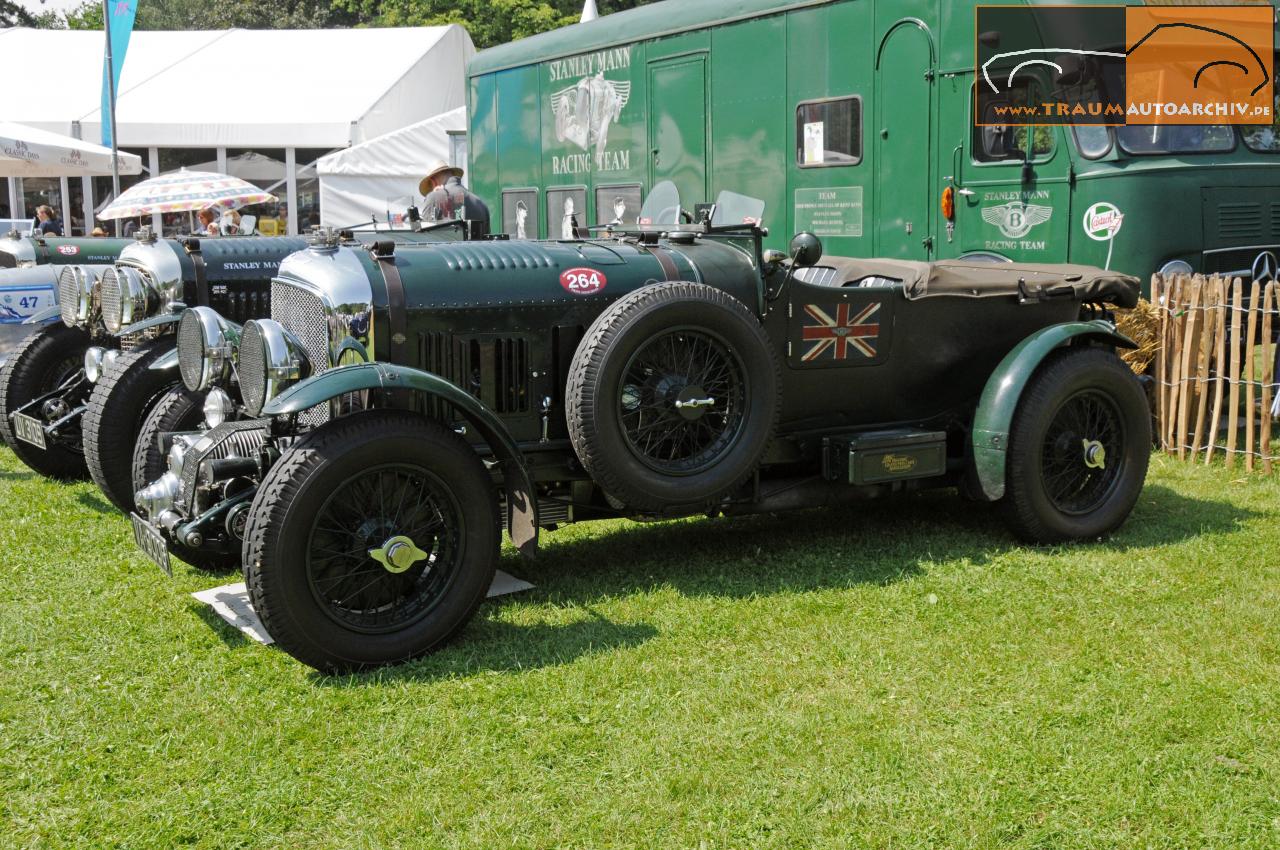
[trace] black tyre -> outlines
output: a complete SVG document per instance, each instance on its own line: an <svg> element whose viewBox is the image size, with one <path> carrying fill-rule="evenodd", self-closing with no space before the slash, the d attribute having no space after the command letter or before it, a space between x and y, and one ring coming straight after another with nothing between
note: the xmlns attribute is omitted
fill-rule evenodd
<svg viewBox="0 0 1280 850"><path fill-rule="evenodd" d="M1151 446L1150 420L1144 393L1132 371L1113 353L1103 349L1067 349L1050 356L1031 379L1020 401L1011 426L1004 511L1011 527L1020 538L1033 542L1050 543L1098 537L1114 530L1125 521L1137 500L1145 480Z"/></svg>
<svg viewBox="0 0 1280 850"><path fill-rule="evenodd" d="M159 444L159 435L168 432L192 431L198 429L203 421L203 397L180 386L163 395L154 405L141 427L134 450L132 466L132 484L135 493L164 475L168 468L166 455L162 453ZM167 547L171 555L198 569L209 571L224 571L239 565L241 556L238 551L231 553L214 552L190 547L168 540Z"/></svg>
<svg viewBox="0 0 1280 850"><path fill-rule="evenodd" d="M757 468L774 433L780 406L780 368L764 331L748 308L727 293L701 284L678 282L647 286L616 301L589 328L573 359L567 390L568 429L574 449L587 470L608 494L636 512L674 513L706 508L746 481Z"/></svg>
<svg viewBox="0 0 1280 850"><path fill-rule="evenodd" d="M40 474L57 479L72 480L84 478L88 472L83 454L77 447L52 443L44 450L16 439L10 415L33 400L57 388L83 368L84 355L90 344L90 337L85 331L58 323L47 326L26 337L0 369L0 437L26 465ZM71 411L49 405L49 410L40 413L47 423Z"/></svg>
<svg viewBox="0 0 1280 850"><path fill-rule="evenodd" d="M493 579L500 543L500 522L495 489L477 454L462 438L444 426L400 411L373 411L351 415L316 429L275 463L252 504L243 550L244 573L253 606L277 644L293 657L323 672L339 672L398 662L429 652L459 632L480 605Z"/></svg>
<svg viewBox="0 0 1280 850"><path fill-rule="evenodd" d="M135 492L147 486L162 476L168 469L167 457L159 445L159 434L198 430L203 422L203 398L179 385L165 393L152 407L141 427L134 447L131 469L131 482Z"/></svg>
<svg viewBox="0 0 1280 850"><path fill-rule="evenodd" d="M148 367L173 349L174 339L163 337L122 356L104 371L90 394L82 428L85 454L91 476L112 504L127 514L134 510L134 490L132 486L132 463L136 441L144 421L157 400L180 383L177 369L153 370Z"/></svg>

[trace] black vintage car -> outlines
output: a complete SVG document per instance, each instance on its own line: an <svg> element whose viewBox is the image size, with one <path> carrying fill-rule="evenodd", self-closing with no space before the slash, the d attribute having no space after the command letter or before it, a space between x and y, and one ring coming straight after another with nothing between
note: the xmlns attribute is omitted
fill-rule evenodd
<svg viewBox="0 0 1280 850"><path fill-rule="evenodd" d="M306 239L294 237L261 237L158 239L145 227L108 265L64 264L56 267L61 321L34 332L0 370L0 433L29 467L53 478L77 478L89 473L112 503L126 513L134 508L131 472L134 445L141 426L156 401L179 384L175 331L183 308L201 306L236 324L269 314L269 283L284 256L306 247ZM391 238L398 242L437 241L465 238L465 222L411 232L348 232L351 241Z"/></svg>
<svg viewBox="0 0 1280 850"><path fill-rule="evenodd" d="M0 369L0 430L21 460L36 471L55 478L78 478L88 472L112 502L126 512L133 507L130 472L133 448L142 419L157 398L178 384L174 331L183 305L210 305L241 321L267 314L269 282L283 257L307 245L304 239L269 237L204 240L156 239L146 227L107 265L63 264L57 276L61 323L52 323L30 336Z"/></svg>
<svg viewBox="0 0 1280 850"><path fill-rule="evenodd" d="M276 643L303 662L330 672L400 661L429 651L456 633L478 607L494 574L503 524L521 553L534 552L540 529L591 518L738 514L827 505L929 487L956 487L971 498L1001 502L1014 533L1030 541L1095 539L1123 523L1143 486L1151 440L1144 392L1114 350L1131 344L1109 322L1107 304L1134 305L1137 280L1088 267L903 262L823 257L816 236L796 236L790 256L761 250L763 204L724 194L707 224L682 225L681 203L669 183L655 188L635 229L577 241L467 243L398 251L390 243L355 249L324 240L284 261L271 287L271 317L235 329L195 310L183 314L178 351L185 386L197 392L234 377L243 395L243 413L203 432L150 434L168 454L168 471L137 493L136 540L166 570L170 550L191 560L239 553L253 604Z"/></svg>

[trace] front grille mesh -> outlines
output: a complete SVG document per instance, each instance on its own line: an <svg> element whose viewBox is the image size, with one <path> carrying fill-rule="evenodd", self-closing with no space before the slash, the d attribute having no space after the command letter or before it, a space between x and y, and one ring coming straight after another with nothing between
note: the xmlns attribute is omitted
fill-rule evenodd
<svg viewBox="0 0 1280 850"><path fill-rule="evenodd" d="M203 370L205 341L201 324L195 311L186 311L180 321L177 337L177 349L179 356L179 367L184 384L190 389L199 387Z"/></svg>
<svg viewBox="0 0 1280 850"><path fill-rule="evenodd" d="M300 342L307 354L312 376L327 370L330 365L330 351L328 317L323 304L320 299L300 288L274 279L271 286L271 317L277 321ZM299 420L303 425L316 426L329 420L329 405L325 404L310 409L299 414Z"/></svg>
<svg viewBox="0 0 1280 850"><path fill-rule="evenodd" d="M322 302L315 296L297 287L278 281L273 281L271 292L271 316L302 343L309 359L313 376L329 368L329 338L327 316Z"/></svg>
<svg viewBox="0 0 1280 850"><path fill-rule="evenodd" d="M260 411L264 403L266 366L264 356L264 347L262 337L256 322L250 322L243 329L239 351L238 371L241 392L244 403L251 412Z"/></svg>
<svg viewBox="0 0 1280 850"><path fill-rule="evenodd" d="M184 462L178 492L178 503L185 505L190 519L198 512L194 500L200 464L204 461L225 459L231 457L254 458L265 444L267 433L261 422L252 420L225 423L207 433L206 438L210 444L197 454L193 448Z"/></svg>
<svg viewBox="0 0 1280 850"><path fill-rule="evenodd" d="M112 267L105 270L101 278L100 288L103 317L110 317L112 321L118 321L121 315L122 287L117 269Z"/></svg>
<svg viewBox="0 0 1280 850"><path fill-rule="evenodd" d="M58 276L58 294L61 318L64 323L69 326L74 326L78 323L81 287L79 282L80 274L78 267L68 265L63 267Z"/></svg>

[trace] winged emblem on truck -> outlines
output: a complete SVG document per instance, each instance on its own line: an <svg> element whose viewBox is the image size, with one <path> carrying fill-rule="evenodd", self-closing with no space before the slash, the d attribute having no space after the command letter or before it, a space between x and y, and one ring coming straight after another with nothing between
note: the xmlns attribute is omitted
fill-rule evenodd
<svg viewBox="0 0 1280 850"><path fill-rule="evenodd" d="M630 81L617 81L605 79L602 71L592 76L583 77L577 84L561 89L551 95L551 106L555 118L556 136L559 141L571 141L585 151L590 151L593 147L596 154L604 153L610 127L617 122L630 97L631 85Z"/></svg>
<svg viewBox="0 0 1280 850"><path fill-rule="evenodd" d="M982 210L982 217L985 222L999 228L1005 237L1015 239L1023 237L1035 226L1049 220L1053 211L1052 207L1036 205L1027 205L1019 200L996 206L987 207Z"/></svg>

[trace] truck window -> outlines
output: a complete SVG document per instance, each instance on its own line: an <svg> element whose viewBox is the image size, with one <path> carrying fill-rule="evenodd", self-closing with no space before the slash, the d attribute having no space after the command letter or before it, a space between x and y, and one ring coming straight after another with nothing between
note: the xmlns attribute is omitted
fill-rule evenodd
<svg viewBox="0 0 1280 850"><path fill-rule="evenodd" d="M803 168L856 165L862 160L862 102L859 96L844 97L804 102L798 105L796 113L796 138L797 164Z"/></svg>
<svg viewBox="0 0 1280 850"><path fill-rule="evenodd" d="M1187 154L1229 152L1235 148L1235 136L1230 125L1152 125L1146 126L1132 125L1117 128L1117 139L1121 148L1127 153L1135 155Z"/></svg>
<svg viewBox="0 0 1280 850"><path fill-rule="evenodd" d="M1098 159L1110 152L1112 145L1112 138L1110 130L1107 126L1077 124L1072 127L1074 137L1078 148L1082 156L1089 159Z"/></svg>
<svg viewBox="0 0 1280 850"><path fill-rule="evenodd" d="M1247 147L1255 152L1272 153L1280 152L1280 87L1276 92L1272 115L1273 123L1269 125L1253 125L1240 127L1241 135ZM1279 63L1276 70L1280 70Z"/></svg>
<svg viewBox="0 0 1280 850"><path fill-rule="evenodd" d="M972 148L974 159L979 162L1021 161L1029 156L1033 159L1044 157L1052 152L1054 143L1053 128L1046 126L1019 126L1001 123L1001 111L1014 110L1039 102L1039 87L1033 78L1028 78L1009 90L1007 98L987 101L982 125L975 125L973 131Z"/></svg>

